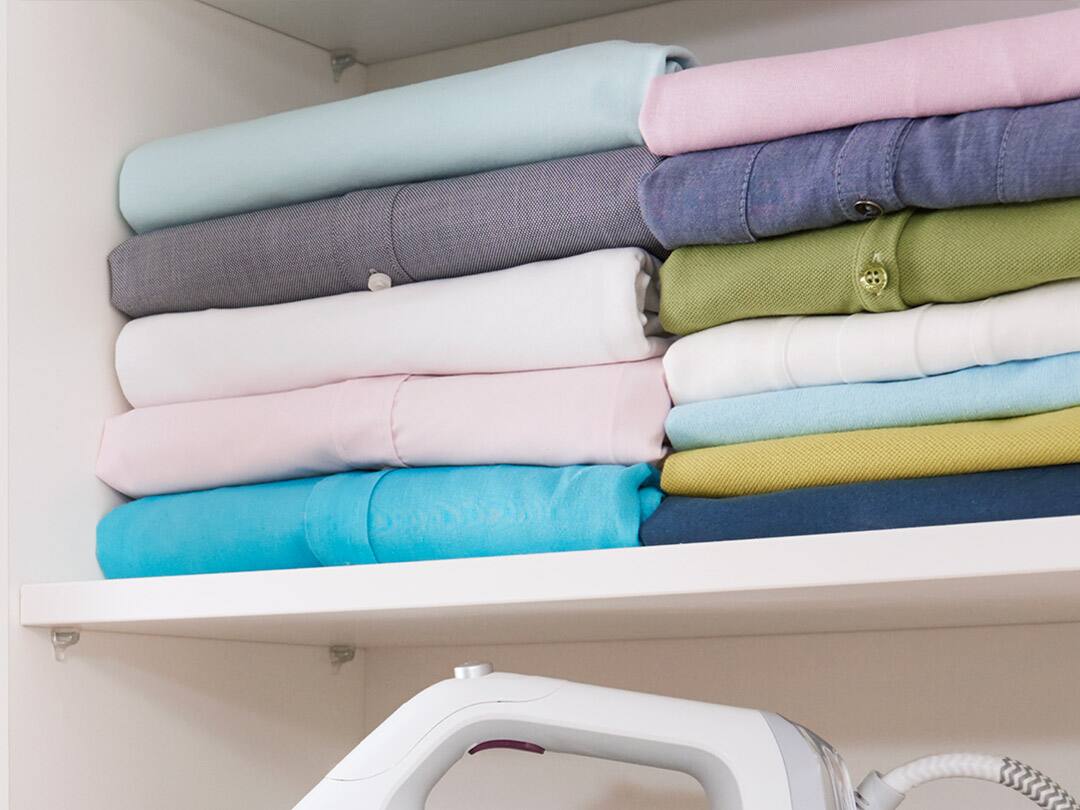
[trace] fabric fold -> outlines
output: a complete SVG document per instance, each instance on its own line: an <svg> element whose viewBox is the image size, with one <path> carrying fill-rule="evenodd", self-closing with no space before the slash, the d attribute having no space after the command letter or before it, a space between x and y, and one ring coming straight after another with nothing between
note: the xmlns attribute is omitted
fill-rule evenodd
<svg viewBox="0 0 1080 810"><path fill-rule="evenodd" d="M662 487L666 493L699 497L720 497L752 495L791 489L878 480L926 477L1080 462L1080 406L1058 411L1004 419L799 436L677 452L668 457L663 468Z"/></svg>
<svg viewBox="0 0 1080 810"><path fill-rule="evenodd" d="M646 223L667 249L696 244L733 244L868 219L905 208L946 209L979 205L1026 202L1080 196L1080 150L1075 139L1080 127L1080 98L1057 103L1011 109L1000 108L947 116L867 122L853 127L790 137L775 141L681 155L662 161L640 180L639 198Z"/></svg>
<svg viewBox="0 0 1080 810"><path fill-rule="evenodd" d="M193 574L300 567L395 562L637 546L640 523L654 512L662 497L653 467L642 464L626 467L600 465L562 468L499 466L428 468L356 473L143 498L118 507L103 518L97 532L97 557L106 578Z"/></svg>
<svg viewBox="0 0 1080 810"><path fill-rule="evenodd" d="M1005 418L1080 406L1080 352L1053 357L972 368L938 376L895 382L829 385L779 391L693 403L673 408L665 426L672 445L678 451L796 436L880 428L923 425Z"/></svg>
<svg viewBox="0 0 1080 810"><path fill-rule="evenodd" d="M640 116L641 131L650 150L661 156L771 140L882 119L930 116L1001 107L1018 107L1080 97L1080 64L1075 58L1075 43L1080 34L1080 9L987 23L842 48L709 65L652 80Z"/></svg>
<svg viewBox="0 0 1080 810"><path fill-rule="evenodd" d="M676 340L664 356L666 378L674 403L680 404L809 386L901 380L956 371L968 367L1023 360L1080 351L1080 279L1072 279L969 303L930 305L894 313L862 313L846 316L759 318L714 327Z"/></svg>
<svg viewBox="0 0 1080 810"><path fill-rule="evenodd" d="M658 461L664 453L664 420L671 407L659 358L631 363L514 373L439 377L401 376L367 378L289 392L139 408L107 420L98 457L97 474L106 484L131 497L204 489L383 467L512 464L556 466L579 464L629 464Z"/></svg>
<svg viewBox="0 0 1080 810"><path fill-rule="evenodd" d="M613 41L580 46L502 65L253 120L153 141L133 150L124 161L119 182L120 209L131 226L137 232L344 194L352 190L475 173L510 166L643 144L637 120L649 79L693 64L693 57L681 48Z"/></svg>
<svg viewBox="0 0 1080 810"><path fill-rule="evenodd" d="M1068 516L1080 513L1080 464L1074 464L915 479L906 479L849 484L729 498L667 497L641 529L642 544L656 545L779 537Z"/></svg>
<svg viewBox="0 0 1080 810"><path fill-rule="evenodd" d="M661 267L661 321L669 333L685 334L734 321L765 316L835 314L897 311L924 304L974 301L1080 275L1080 198L1065 200L923 212L902 211L865 222L779 237L754 244L681 247Z"/></svg>
<svg viewBox="0 0 1080 810"><path fill-rule="evenodd" d="M656 309L651 279L657 260L638 248L620 248L455 279L442 279L369 293L355 293L263 307L156 315L131 321L122 330L116 344L116 369L127 400L137 407L295 390L356 378L396 374L462 374L550 369L640 360L661 354L667 343L646 311Z"/></svg>
<svg viewBox="0 0 1080 810"><path fill-rule="evenodd" d="M128 239L110 253L111 301L116 308L133 317L169 312L266 305L491 271L608 248L636 246L657 254L664 252L643 221L636 194L637 181L659 162L645 148L632 148L570 157L461 177L358 191L338 197L163 229Z"/></svg>

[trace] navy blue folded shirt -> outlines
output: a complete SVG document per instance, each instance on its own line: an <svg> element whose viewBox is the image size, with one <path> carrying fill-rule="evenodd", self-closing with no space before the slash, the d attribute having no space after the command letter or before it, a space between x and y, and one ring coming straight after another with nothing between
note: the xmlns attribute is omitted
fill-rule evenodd
<svg viewBox="0 0 1080 810"><path fill-rule="evenodd" d="M652 545L760 538L1022 519L1080 514L1080 464L1063 465L926 478L871 482L803 489L734 498L697 498L668 496L641 528L640 538L643 545Z"/></svg>
<svg viewBox="0 0 1080 810"><path fill-rule="evenodd" d="M641 179L637 193L647 225L667 249L685 245L747 243L761 238L862 220L908 207L942 209L987 204L1023 202L1080 196L1080 103L1080 99L1044 105L976 111L957 115L878 121L763 143L684 154L665 160Z"/></svg>

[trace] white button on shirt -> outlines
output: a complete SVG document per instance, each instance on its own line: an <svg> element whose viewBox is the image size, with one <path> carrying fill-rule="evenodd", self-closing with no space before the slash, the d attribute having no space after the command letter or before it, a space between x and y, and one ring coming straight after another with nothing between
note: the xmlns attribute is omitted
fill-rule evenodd
<svg viewBox="0 0 1080 810"><path fill-rule="evenodd" d="M392 286L392 280L390 276L384 273L373 271L369 271L369 276L367 284L369 291L378 291L387 289Z"/></svg>

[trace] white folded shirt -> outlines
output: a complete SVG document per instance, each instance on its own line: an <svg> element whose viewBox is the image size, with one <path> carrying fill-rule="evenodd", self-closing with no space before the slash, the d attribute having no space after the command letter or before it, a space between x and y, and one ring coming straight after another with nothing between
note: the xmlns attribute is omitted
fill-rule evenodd
<svg viewBox="0 0 1080 810"><path fill-rule="evenodd" d="M909 379L971 367L1080 351L1080 279L1056 282L971 303L929 305L898 312L751 319L722 325L678 339L665 354L664 365L672 400L678 404L807 386Z"/></svg>
<svg viewBox="0 0 1080 810"><path fill-rule="evenodd" d="M396 374L459 374L547 369L638 360L662 354L667 345L656 317L655 258L639 248L617 248L551 261L538 262L496 272L268 306L156 315L131 321L122 330L116 345L116 368L124 394L134 407L292 390L362 377Z"/></svg>

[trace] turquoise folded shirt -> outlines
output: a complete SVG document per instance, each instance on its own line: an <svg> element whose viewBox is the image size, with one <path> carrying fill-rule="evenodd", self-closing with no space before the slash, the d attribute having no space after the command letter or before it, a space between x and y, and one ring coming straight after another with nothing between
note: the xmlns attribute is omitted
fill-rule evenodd
<svg viewBox="0 0 1080 810"><path fill-rule="evenodd" d="M361 472L144 498L118 507L100 521L97 534L97 557L106 578L192 574L580 550L638 545L639 525L655 511L661 500L656 471L647 464L626 467L608 465L564 467L491 466L400 469L370 473Z"/></svg>
<svg viewBox="0 0 1080 810"><path fill-rule="evenodd" d="M845 384L800 388L706 401L674 407L667 418L666 430L674 449L684 450L811 434L1004 418L1064 409L1080 405L1080 352L973 368L935 376L894 382Z"/></svg>
<svg viewBox="0 0 1080 810"><path fill-rule="evenodd" d="M357 189L474 173L496 168L643 144L637 120L651 78L693 64L693 57L681 48L613 41L577 47L502 65L240 123L149 142L130 153L123 164L119 187L121 212L136 232L338 195Z"/></svg>

